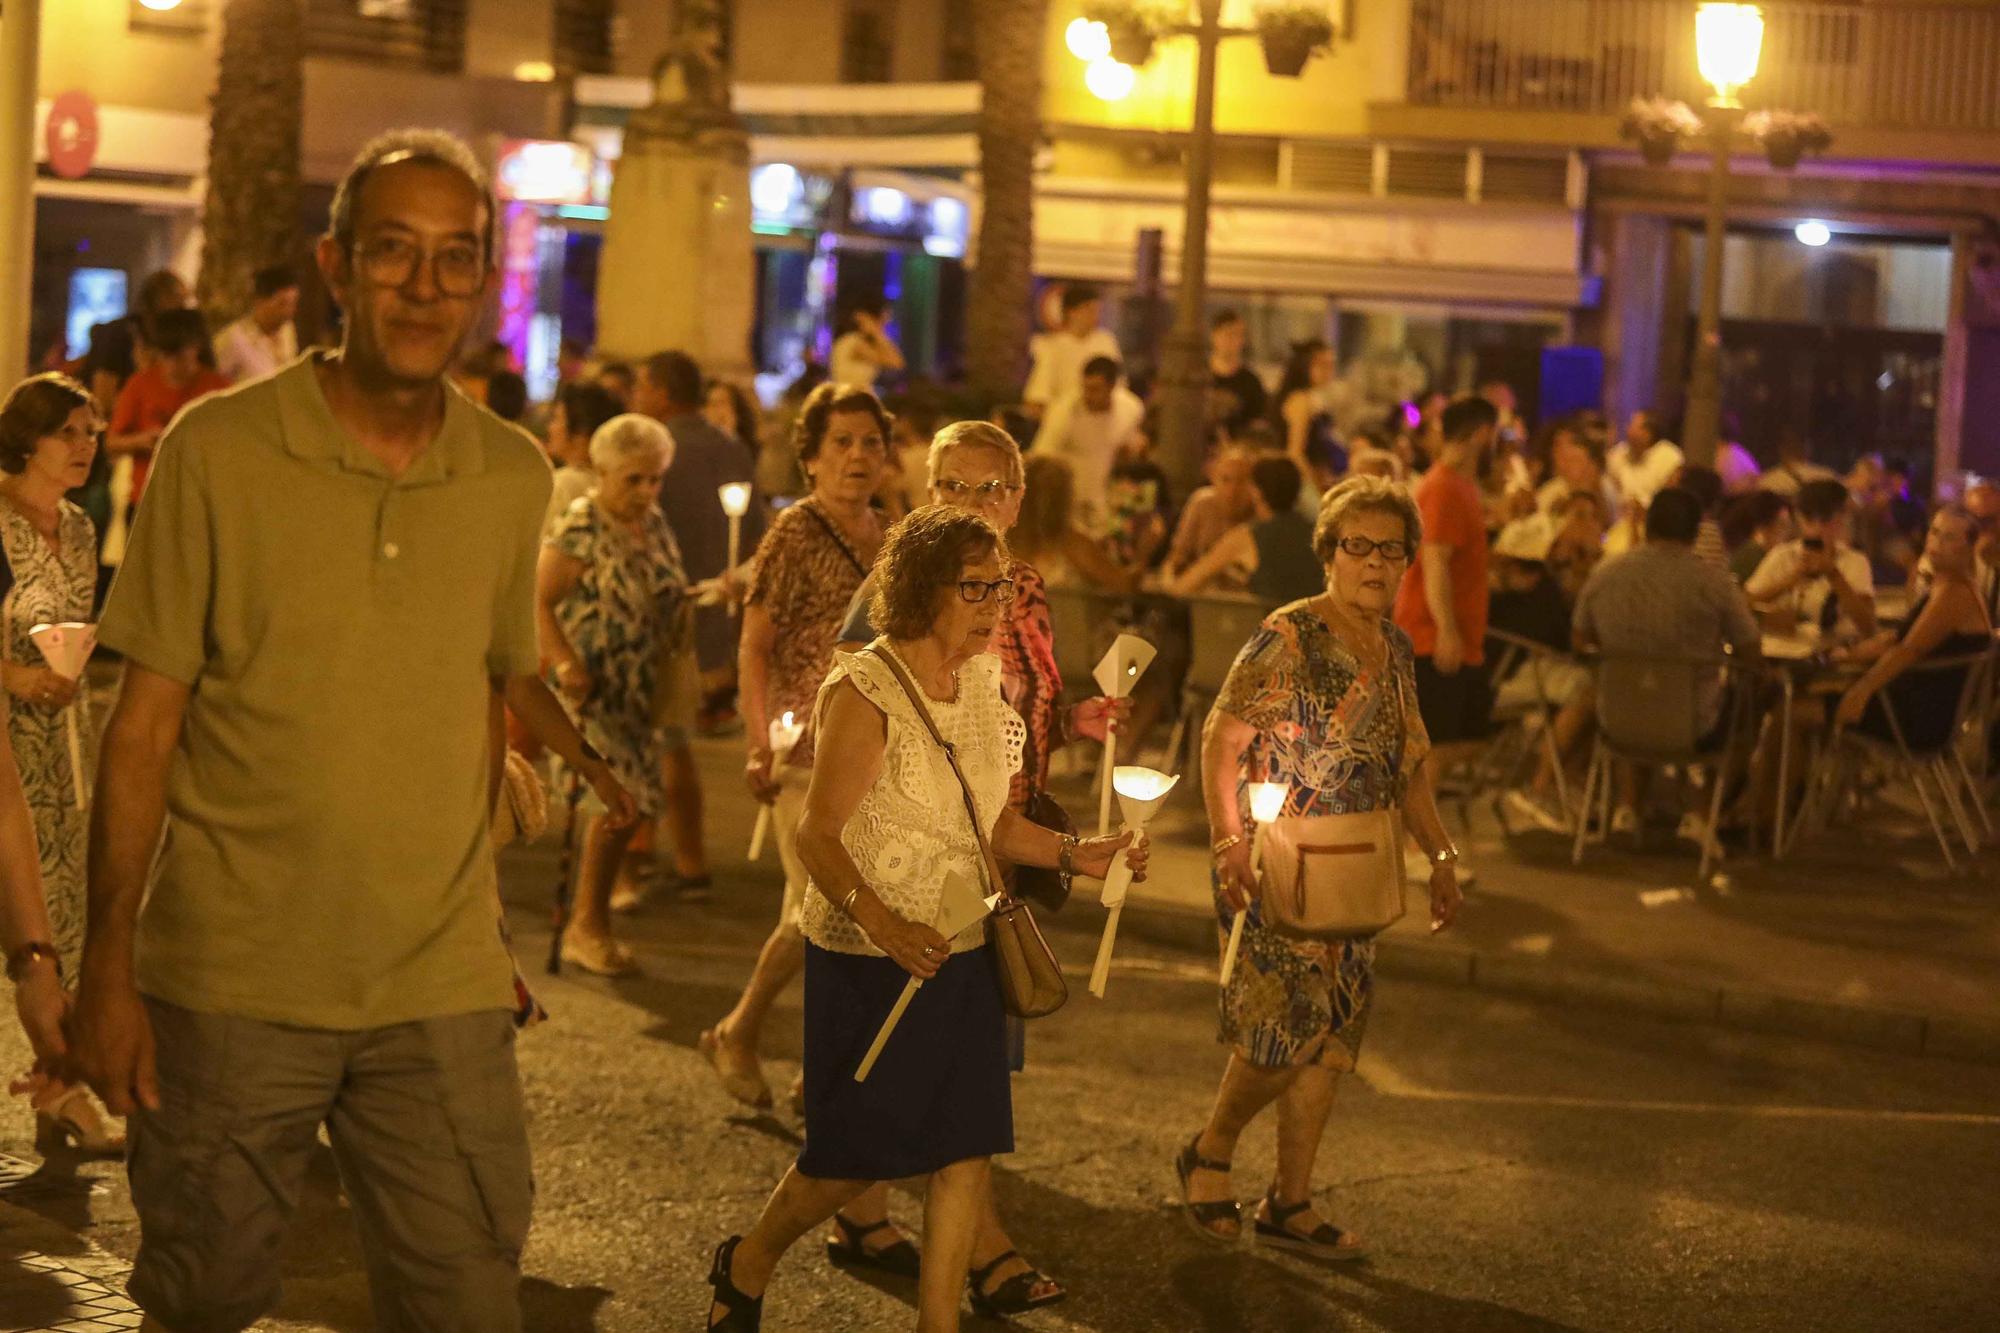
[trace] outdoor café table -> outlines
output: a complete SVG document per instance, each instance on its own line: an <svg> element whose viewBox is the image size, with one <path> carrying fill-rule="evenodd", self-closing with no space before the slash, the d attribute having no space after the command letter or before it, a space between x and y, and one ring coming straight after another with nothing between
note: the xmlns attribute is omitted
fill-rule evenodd
<svg viewBox="0 0 2000 1333"><path fill-rule="evenodd" d="M1792 740L1792 712L1797 693L1823 694L1842 689L1858 674L1855 666L1830 661L1824 654L1822 640L1814 634L1767 632L1762 637L1762 658L1766 671L1777 678L1782 694L1778 733L1779 759L1771 845L1773 858L1782 858L1787 852L1787 816Z"/></svg>

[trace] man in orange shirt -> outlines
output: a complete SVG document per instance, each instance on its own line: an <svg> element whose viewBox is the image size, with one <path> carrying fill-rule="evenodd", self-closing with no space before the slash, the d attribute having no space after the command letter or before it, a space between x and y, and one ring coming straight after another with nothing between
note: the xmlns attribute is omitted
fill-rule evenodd
<svg viewBox="0 0 2000 1333"><path fill-rule="evenodd" d="M1483 655L1488 612L1488 543L1481 492L1476 479L1482 461L1494 445L1500 414L1486 398L1474 397L1454 401L1443 413L1443 447L1413 491L1423 526L1421 546L1399 589L1393 621L1412 637L1420 713L1443 765L1462 758L1485 734L1492 700Z"/></svg>
<svg viewBox="0 0 2000 1333"><path fill-rule="evenodd" d="M191 308L162 311L152 322L147 338L155 354L150 364L136 372L124 385L114 406L105 449L116 459L130 458L132 465L130 503L135 507L141 497L155 446L167 426L185 405L215 390L229 387L229 380L203 363L208 349L208 333L202 315Z"/></svg>

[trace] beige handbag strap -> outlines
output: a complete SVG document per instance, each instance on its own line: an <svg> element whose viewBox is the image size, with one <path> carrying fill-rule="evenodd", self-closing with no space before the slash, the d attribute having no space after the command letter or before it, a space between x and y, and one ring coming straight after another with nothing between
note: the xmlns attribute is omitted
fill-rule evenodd
<svg viewBox="0 0 2000 1333"><path fill-rule="evenodd" d="M987 893L1005 892L995 888L1001 882L993 866L993 856L980 820L972 791L957 760L955 745L944 737L935 723L917 687L885 638L879 638L861 650L888 665L928 732L944 753L958 784L980 853L982 878Z"/></svg>

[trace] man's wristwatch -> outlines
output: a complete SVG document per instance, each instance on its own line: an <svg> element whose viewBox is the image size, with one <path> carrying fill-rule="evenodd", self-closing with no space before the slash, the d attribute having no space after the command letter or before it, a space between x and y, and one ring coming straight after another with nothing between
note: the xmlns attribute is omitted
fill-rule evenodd
<svg viewBox="0 0 2000 1333"><path fill-rule="evenodd" d="M30 965L38 958L47 958L54 967L58 980L62 978L63 968L59 952L54 945L44 941L31 941L20 946L8 954L5 963L5 974L10 982L19 983Z"/></svg>

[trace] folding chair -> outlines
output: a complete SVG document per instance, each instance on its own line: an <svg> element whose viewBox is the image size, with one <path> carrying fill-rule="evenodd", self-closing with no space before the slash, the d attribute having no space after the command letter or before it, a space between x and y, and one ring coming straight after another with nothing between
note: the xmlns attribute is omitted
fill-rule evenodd
<svg viewBox="0 0 2000 1333"><path fill-rule="evenodd" d="M1952 723L1942 742L1919 749L1911 746L1890 690L1875 695L1888 722L1889 739L1838 727L1822 752L1808 795L1810 805L1805 814L1814 829L1823 830L1850 784L1854 758L1865 757L1905 777L1918 798L1948 871L1955 873L1961 868L1944 821L1948 816L1969 856L1980 850L1981 832L1992 837L1993 826L1962 748L1969 732L1983 737L1979 703L1987 698L1996 664L1996 650L1925 661L1910 668L1898 681L1963 672ZM1929 788L1936 785L1936 801Z"/></svg>
<svg viewBox="0 0 2000 1333"><path fill-rule="evenodd" d="M1168 745L1169 763L1182 756L1186 744L1184 772L1199 773L1200 728L1194 721L1203 716L1216 698L1238 653L1259 628L1269 609L1255 598L1206 595L1187 599L1190 621L1190 660L1183 686L1181 705Z"/></svg>
<svg viewBox="0 0 2000 1333"><path fill-rule="evenodd" d="M1609 835L1614 760L1648 767L1714 765L1707 823L1697 873L1698 881L1705 884L1716 854L1715 830L1722 810L1727 757L1734 753L1750 710L1751 692L1725 679L1726 726L1720 747L1704 749L1700 701L1717 672L1733 673L1736 665L1726 657L1604 654L1595 655L1597 732L1577 813L1572 852L1573 864L1581 864L1594 801L1598 808L1599 842Z"/></svg>
<svg viewBox="0 0 2000 1333"><path fill-rule="evenodd" d="M1537 756L1549 759L1555 778L1558 807L1566 824L1574 819L1564 764L1555 744L1553 725L1558 706L1551 697L1549 679L1553 667L1578 661L1574 656L1510 632L1488 628L1487 637L1491 653L1492 677L1497 690L1518 673L1529 682L1532 692L1524 704L1510 708L1497 703L1491 719L1500 727L1470 771L1470 785L1459 794L1462 821L1469 825L1469 803L1481 794L1491 793L1496 817L1505 831L1507 826L1501 799L1506 792L1519 785Z"/></svg>

